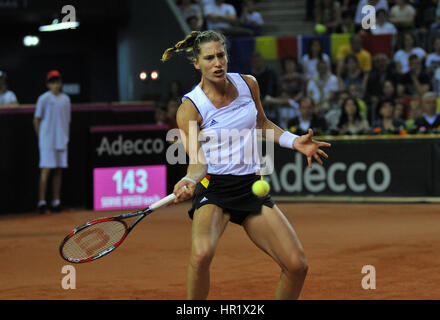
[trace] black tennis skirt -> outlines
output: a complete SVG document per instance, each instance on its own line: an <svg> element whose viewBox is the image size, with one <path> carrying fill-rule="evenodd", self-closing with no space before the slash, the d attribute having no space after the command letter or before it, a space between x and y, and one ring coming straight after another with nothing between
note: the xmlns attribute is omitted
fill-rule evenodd
<svg viewBox="0 0 440 320"><path fill-rule="evenodd" d="M188 212L191 220L195 211L204 205L209 204L213 204L223 209L223 212L230 214L230 221L237 224L241 225L248 215L261 213L263 205L273 208L275 204L268 193L265 197L258 197L252 193L252 186L254 182L261 179L260 175L253 174L245 175L218 175L208 174L202 181L197 184L192 201L192 207Z"/></svg>

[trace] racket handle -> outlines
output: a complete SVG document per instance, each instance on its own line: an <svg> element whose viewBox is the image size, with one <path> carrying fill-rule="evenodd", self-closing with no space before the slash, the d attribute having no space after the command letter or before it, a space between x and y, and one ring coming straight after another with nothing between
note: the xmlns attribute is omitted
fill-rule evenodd
<svg viewBox="0 0 440 320"><path fill-rule="evenodd" d="M170 202L174 201L174 200L176 197L177 196L173 193L171 193L171 194L160 200L156 202L149 206L150 211L151 210L154 210L164 205L169 203Z"/></svg>

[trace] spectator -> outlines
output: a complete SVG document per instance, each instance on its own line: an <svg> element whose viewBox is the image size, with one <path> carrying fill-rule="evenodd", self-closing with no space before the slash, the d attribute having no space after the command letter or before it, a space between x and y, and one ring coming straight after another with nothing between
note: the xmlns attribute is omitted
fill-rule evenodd
<svg viewBox="0 0 440 320"><path fill-rule="evenodd" d="M394 55L393 60L395 63L397 72L401 74L406 74L409 70L409 55L416 54L421 61L425 57L426 53L424 49L420 47L415 47L416 39L413 33L408 31L404 32L400 42L401 42L401 47Z"/></svg>
<svg viewBox="0 0 440 320"><path fill-rule="evenodd" d="M313 100L315 105L317 105L317 114L325 114L329 109L337 91L339 90L337 77L329 71L328 64L324 60L320 60L317 65L317 74L308 82L307 89L307 93Z"/></svg>
<svg viewBox="0 0 440 320"><path fill-rule="evenodd" d="M332 107L325 115L325 118L328 124L329 130L331 134L337 134L339 130L338 127L339 121L342 111L342 106L345 100L350 97L350 95L348 91L339 91L337 94L337 101Z"/></svg>
<svg viewBox="0 0 440 320"><path fill-rule="evenodd" d="M406 0L395 0L396 4L391 7L389 20L400 30L407 29L411 28L415 26L416 11L412 5L408 4Z"/></svg>
<svg viewBox="0 0 440 320"><path fill-rule="evenodd" d="M355 98L349 97L344 101L342 106L341 115L338 125L339 133L344 135L351 134L364 134L370 131L369 125L367 120L362 118L359 106Z"/></svg>
<svg viewBox="0 0 440 320"><path fill-rule="evenodd" d="M359 62L354 54L350 54L345 57L344 61L344 65L341 73L339 75L338 73L339 88L343 90L348 90L351 84L355 84L358 88L359 94L360 92L360 97L363 97L366 85L367 74L362 71L359 66Z"/></svg>
<svg viewBox="0 0 440 320"><path fill-rule="evenodd" d="M400 82L405 88L405 94L410 97L422 96L423 95L430 90L430 79L427 73L423 71L420 60L416 54L412 54L409 58L409 71L403 75Z"/></svg>
<svg viewBox="0 0 440 320"><path fill-rule="evenodd" d="M307 133L309 128L313 129L314 134L319 135L325 133L327 130L327 123L325 119L314 112L314 105L313 100L309 97L305 96L300 99L299 104L299 109L300 115L289 120L287 128L293 133L298 135L302 135Z"/></svg>
<svg viewBox="0 0 440 320"><path fill-rule="evenodd" d="M167 107L166 111L165 122L169 127L170 129L177 128L178 128L176 118L177 111L179 107L180 103L180 99L176 99L172 98L167 103Z"/></svg>
<svg viewBox="0 0 440 320"><path fill-rule="evenodd" d="M440 36L436 36L433 40L433 44L434 52L428 54L425 61L425 65L427 73L432 77L435 73L435 71L440 65Z"/></svg>
<svg viewBox="0 0 440 320"><path fill-rule="evenodd" d="M340 3L335 0L315 0L315 23L318 24L325 25L327 33L333 33L336 29L341 23L341 16Z"/></svg>
<svg viewBox="0 0 440 320"><path fill-rule="evenodd" d="M318 38L314 38L309 41L307 53L302 57L301 61L301 65L303 69L304 76L307 81L311 79L315 75L317 74L317 69L316 67L319 60L324 60L328 65L329 71L331 67L331 62L330 58L323 50L322 41Z"/></svg>
<svg viewBox="0 0 440 320"><path fill-rule="evenodd" d="M286 57L281 60L282 71L283 73L280 78L278 84L280 94L282 91L287 92L288 96L297 102L301 98L304 92L305 88L306 82L302 73L295 58L291 57Z"/></svg>
<svg viewBox="0 0 440 320"><path fill-rule="evenodd" d="M181 82L178 80L173 80L169 82L168 94L166 98L166 101L168 101L172 99L176 100L180 100L184 94Z"/></svg>
<svg viewBox="0 0 440 320"><path fill-rule="evenodd" d="M190 29L190 30L195 31L202 31L202 29L203 28L199 27L199 21L197 17L195 16L191 16L187 18L186 21Z"/></svg>
<svg viewBox="0 0 440 320"><path fill-rule="evenodd" d="M372 126L374 133L391 133L395 134L401 132L399 131L405 129L405 122L401 119L394 117L394 101L390 100L384 100L380 102L378 110L378 116Z"/></svg>
<svg viewBox="0 0 440 320"><path fill-rule="evenodd" d="M355 16L355 22L358 27L361 28L362 20L365 17L366 13L362 13L362 9L367 5L371 5L375 8L376 12L381 9L385 9L387 13L389 9L387 0L360 0L358 3Z"/></svg>
<svg viewBox="0 0 440 320"><path fill-rule="evenodd" d="M246 0L244 3L241 16L240 17L240 21L242 26L244 27L252 30L254 36L260 36L261 34L261 29L264 23L263 19L261 15L255 8L255 2L252 0Z"/></svg>
<svg viewBox="0 0 440 320"><path fill-rule="evenodd" d="M362 118L366 119L367 117L367 108L366 104L363 99L362 101L361 94L360 90L361 91L357 85L353 83L348 86L348 91L351 96L356 99L357 103L358 103Z"/></svg>
<svg viewBox="0 0 440 320"><path fill-rule="evenodd" d="M418 99L410 101L409 106L409 113L408 118L405 122L406 130L410 133L416 133L417 131L416 123L416 119L423 116L423 110L420 101Z"/></svg>
<svg viewBox="0 0 440 320"><path fill-rule="evenodd" d="M0 71L0 107L13 107L18 105L18 102L16 96L14 92L8 89L6 81L6 73L2 71Z"/></svg>
<svg viewBox="0 0 440 320"><path fill-rule="evenodd" d="M162 103L158 103L158 104L155 108L155 124L158 125L165 125L166 123L166 119L167 111L165 107Z"/></svg>
<svg viewBox="0 0 440 320"><path fill-rule="evenodd" d="M276 96L277 92L277 88L278 82L276 73L270 67L266 66L264 58L260 53L256 52L252 55L251 62L251 74L257 79L259 86L260 91L260 95L263 101L266 96L270 96L272 97Z"/></svg>
<svg viewBox="0 0 440 320"><path fill-rule="evenodd" d="M190 21L192 25L190 25L192 31L193 30L201 30L204 22L201 8L199 5L194 3L190 0L181 0L181 2L180 9L183 15L184 19L188 22L188 20Z"/></svg>
<svg viewBox="0 0 440 320"><path fill-rule="evenodd" d="M208 30L217 30L221 32L227 36L251 36L254 34L251 30L238 26L239 22L237 18L236 11L233 5L225 3L224 4L224 0L215 0L214 4L210 4L206 5L204 12L206 18L207 26Z"/></svg>
<svg viewBox="0 0 440 320"><path fill-rule="evenodd" d="M432 92L428 92L423 95L423 110L424 114L415 120L415 126L418 132L429 132L436 131L440 130L440 115L437 111L437 96Z"/></svg>
<svg viewBox="0 0 440 320"><path fill-rule="evenodd" d="M432 23L430 27L430 30L434 31L440 27L440 1L438 1L435 11L435 22Z"/></svg>
<svg viewBox="0 0 440 320"><path fill-rule="evenodd" d="M362 71L367 72L371 71L372 65L372 61L371 54L366 50L362 48L362 38L360 34L355 34L350 37L350 45L344 45L340 47L337 53L337 68L342 70L343 66L345 57L350 54L355 54L355 55L359 62L359 66Z"/></svg>
<svg viewBox="0 0 440 320"><path fill-rule="evenodd" d="M367 73L366 88L364 98L368 106L370 106L373 111L382 95L387 81L390 81L391 86L393 90L393 94L396 94L395 84L398 78L394 70L393 65L388 57L384 54L376 54L373 59L373 67L371 72Z"/></svg>
<svg viewBox="0 0 440 320"><path fill-rule="evenodd" d="M392 22L387 21L387 11L384 9L379 9L376 13L376 26L375 28L371 28L371 33L375 35L384 34L389 34L396 35L398 32L397 28L391 23Z"/></svg>
<svg viewBox="0 0 440 320"><path fill-rule="evenodd" d="M399 119L405 122L406 120L406 110L405 105L401 102L397 101L394 106L394 112L393 114L394 118ZM393 99L392 101L394 101Z"/></svg>
<svg viewBox="0 0 440 320"><path fill-rule="evenodd" d="M334 29L335 33L345 33L354 34L356 31L356 24L355 26L353 15L351 11L345 10L346 11L342 11L341 17L342 21L340 25Z"/></svg>
<svg viewBox="0 0 440 320"><path fill-rule="evenodd" d="M61 199L62 169L68 167L67 153L69 138L69 131L71 115L71 105L70 98L65 94L61 92L62 82L60 73L56 70L52 70L47 74L46 83L49 90L38 97L34 117L34 127L38 138L40 158L39 167L41 168L39 186L39 201L37 207L37 211L41 214L45 212L48 208L45 198L47 184L50 172L53 171L53 194L51 210L55 212L60 212L61 208Z"/></svg>

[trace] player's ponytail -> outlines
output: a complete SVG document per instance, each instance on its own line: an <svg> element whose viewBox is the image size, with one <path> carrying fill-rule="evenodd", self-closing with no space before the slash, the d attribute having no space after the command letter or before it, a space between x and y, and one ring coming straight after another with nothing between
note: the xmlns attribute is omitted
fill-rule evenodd
<svg viewBox="0 0 440 320"><path fill-rule="evenodd" d="M173 47L166 49L162 56L162 57L161 61L164 62L170 59L174 53L177 53L186 50L192 50L197 36L202 32L198 31L192 31L184 40L180 41Z"/></svg>
<svg viewBox="0 0 440 320"><path fill-rule="evenodd" d="M161 61L164 62L168 60L172 57L174 53L178 53L184 51L192 53L192 58L197 59L200 53L200 44L207 42L214 41L218 41L222 43L226 48L226 38L220 33L216 31L212 30L208 30L203 32L197 31L192 31L184 40L180 41L173 47L166 49L162 56Z"/></svg>

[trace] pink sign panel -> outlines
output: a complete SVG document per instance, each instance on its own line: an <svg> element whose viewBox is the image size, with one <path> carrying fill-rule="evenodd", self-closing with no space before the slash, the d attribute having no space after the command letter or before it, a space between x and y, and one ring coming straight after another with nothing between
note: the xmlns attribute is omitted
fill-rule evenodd
<svg viewBox="0 0 440 320"><path fill-rule="evenodd" d="M144 208L166 196L166 165L155 165L151 166L117 167L109 168L94 168L94 210L108 210L131 209Z"/></svg>

